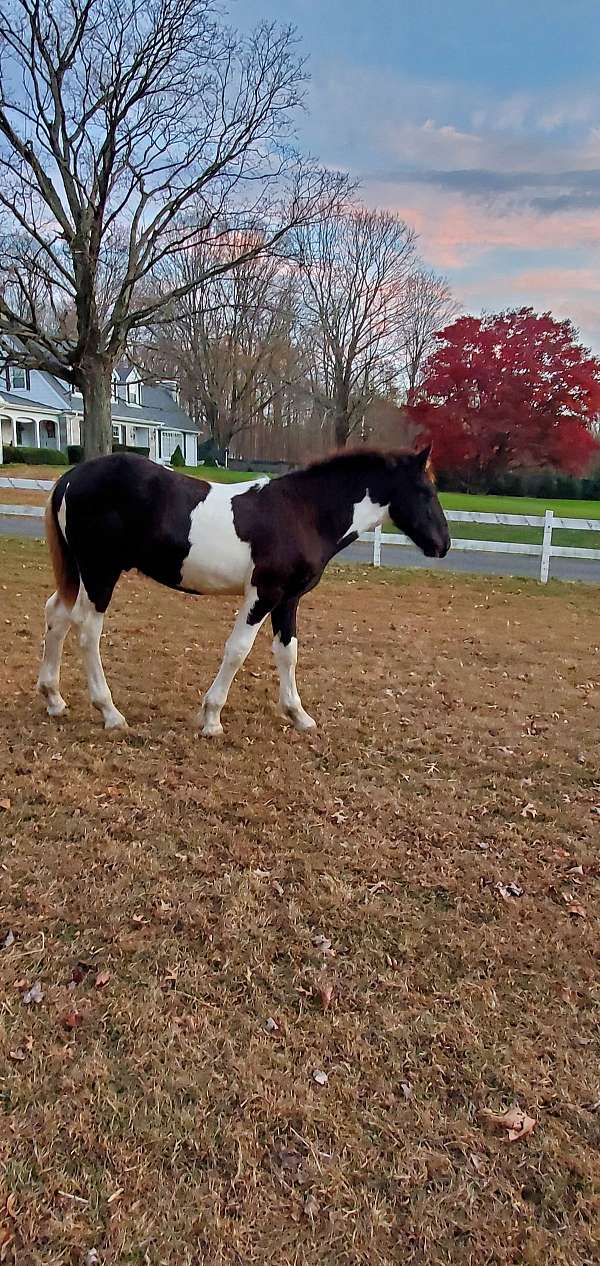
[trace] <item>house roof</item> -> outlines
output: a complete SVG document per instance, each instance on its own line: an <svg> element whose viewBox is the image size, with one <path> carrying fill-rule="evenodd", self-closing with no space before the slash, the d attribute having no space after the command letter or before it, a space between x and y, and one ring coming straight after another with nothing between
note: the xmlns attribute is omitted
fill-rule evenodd
<svg viewBox="0 0 600 1266"><path fill-rule="evenodd" d="M112 418L116 422L129 422L141 426L152 424L168 429L197 433L202 433L201 429L180 406L165 387L158 385L152 386L142 382L140 386L141 394L141 405L130 405L124 400L112 400L111 405ZM26 413L28 409L45 412L51 415L67 412L81 414L83 410L82 396L74 394L63 381L44 371L32 371L32 386L30 390L9 391L0 388L0 408L3 403ZM119 369L119 382L124 383L130 371L121 365Z"/></svg>

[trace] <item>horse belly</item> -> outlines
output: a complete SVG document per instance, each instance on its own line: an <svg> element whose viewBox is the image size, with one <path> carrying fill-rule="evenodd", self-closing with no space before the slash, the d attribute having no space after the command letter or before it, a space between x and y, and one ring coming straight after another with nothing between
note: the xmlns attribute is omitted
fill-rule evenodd
<svg viewBox="0 0 600 1266"><path fill-rule="evenodd" d="M182 565L181 582L182 588L200 593L221 593L240 594L244 592L252 570L252 559L248 543L239 540L233 532L224 532L220 537L217 533L207 532L202 539L191 543L189 552Z"/></svg>

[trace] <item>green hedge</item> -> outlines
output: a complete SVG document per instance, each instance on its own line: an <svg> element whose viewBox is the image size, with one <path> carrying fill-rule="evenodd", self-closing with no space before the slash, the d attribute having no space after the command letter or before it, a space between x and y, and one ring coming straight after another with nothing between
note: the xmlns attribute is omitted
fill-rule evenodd
<svg viewBox="0 0 600 1266"><path fill-rule="evenodd" d="M64 466L69 465L67 455L60 450L22 446L4 445L3 450L3 459L5 464L23 464Z"/></svg>
<svg viewBox="0 0 600 1266"><path fill-rule="evenodd" d="M584 500L600 499L600 468L583 477L575 477L560 471L548 468L532 470L507 471L488 479L470 479L462 471L437 471L437 482L441 491L476 493L505 496L523 496L541 498Z"/></svg>
<svg viewBox="0 0 600 1266"><path fill-rule="evenodd" d="M118 443L114 442L112 446L112 453L123 452L132 453L148 457L150 452L149 447L136 446Z"/></svg>

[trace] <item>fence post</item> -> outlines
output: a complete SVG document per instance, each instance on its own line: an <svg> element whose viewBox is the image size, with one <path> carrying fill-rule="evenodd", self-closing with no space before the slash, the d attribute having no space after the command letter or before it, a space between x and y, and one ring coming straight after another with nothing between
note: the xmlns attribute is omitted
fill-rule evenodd
<svg viewBox="0 0 600 1266"><path fill-rule="evenodd" d="M376 567L380 567L381 563L381 540L382 530L380 526L377 526L374 531L373 550L373 565Z"/></svg>
<svg viewBox="0 0 600 1266"><path fill-rule="evenodd" d="M540 582L545 584L548 580L551 551L554 513L552 509L546 509L544 519L544 523L542 549L540 567Z"/></svg>

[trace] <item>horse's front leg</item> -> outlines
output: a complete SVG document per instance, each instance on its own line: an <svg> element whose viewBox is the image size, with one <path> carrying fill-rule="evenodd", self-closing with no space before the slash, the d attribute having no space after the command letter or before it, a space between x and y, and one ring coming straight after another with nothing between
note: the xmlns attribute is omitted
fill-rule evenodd
<svg viewBox="0 0 600 1266"><path fill-rule="evenodd" d="M233 629L225 645L223 659L218 673L203 699L199 719L204 737L215 737L223 733L220 717L221 711L227 700L230 687L237 672L244 662L252 647L261 626L277 600L278 595L272 600L266 595L259 596L257 589L252 585L247 592L243 605L240 610Z"/></svg>
<svg viewBox="0 0 600 1266"><path fill-rule="evenodd" d="M299 596L280 603L272 612L272 622L274 637L272 647L279 674L280 686L280 695L279 699L280 709L284 716L290 719L297 730L306 731L316 729L316 721L304 710L297 687L295 673L297 661L297 650L298 646L296 632L297 609Z"/></svg>

